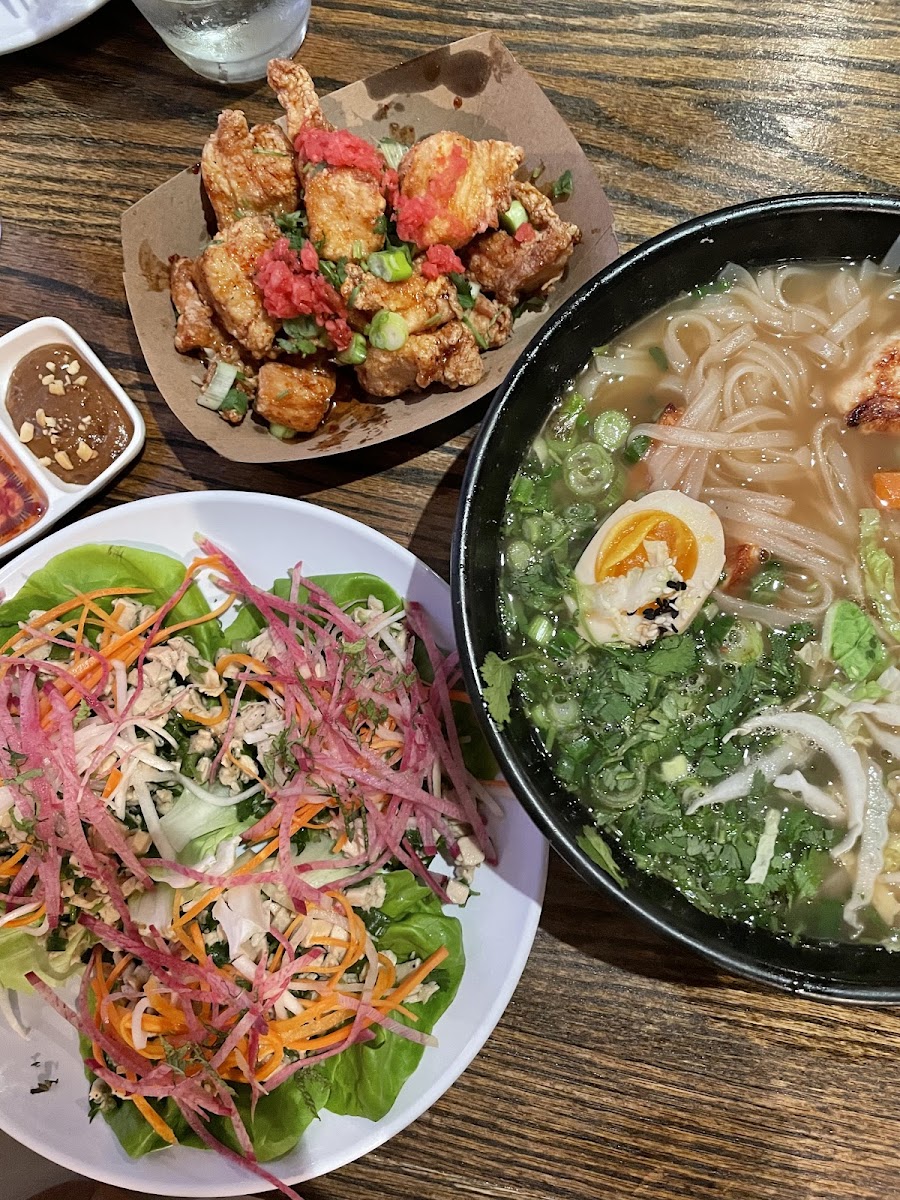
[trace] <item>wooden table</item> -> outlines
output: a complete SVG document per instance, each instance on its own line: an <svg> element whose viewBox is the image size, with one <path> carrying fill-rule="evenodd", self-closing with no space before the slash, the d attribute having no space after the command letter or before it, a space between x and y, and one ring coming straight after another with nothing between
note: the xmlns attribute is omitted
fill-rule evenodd
<svg viewBox="0 0 900 1200"><path fill-rule="evenodd" d="M674 1200L897 1196L900 1182L900 1019L889 1013L830 1007L771 993L718 974L698 959L652 937L554 863L541 927L521 985L493 1037L464 1077L426 1116L379 1151L303 1189L308 1200L459 1200L464 1197ZM705 210L759 196L808 190L898 190L900 18L880 0L800 0L790 7L771 0L511 0L497 8L452 0L317 0L302 59L324 91L466 34L494 28L545 88L589 153L612 201L623 248ZM377 526L446 575L458 491L475 413L401 443L296 469L242 468L214 456L185 433L154 391L130 324L121 281L119 220L122 209L193 160L223 102L245 104L252 116L269 112L260 89L207 85L169 54L129 4L117 0L66 36L2 60L0 103L0 332L39 314L55 313L78 326L145 411L149 438L143 457L99 505L182 489L238 486L309 499Z"/></svg>

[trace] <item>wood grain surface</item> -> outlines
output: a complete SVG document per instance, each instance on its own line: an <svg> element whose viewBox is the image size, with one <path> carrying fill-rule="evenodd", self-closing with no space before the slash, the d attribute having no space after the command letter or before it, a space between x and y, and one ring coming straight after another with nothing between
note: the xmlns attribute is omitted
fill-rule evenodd
<svg viewBox="0 0 900 1200"><path fill-rule="evenodd" d="M302 1189L307 1200L448 1200L469 1197L525 1200L888 1199L900 1193L900 1017L888 1012L829 1007L765 991L723 976L632 923L555 863L535 950L509 1010L480 1056L446 1097L410 1129L370 1156ZM898 61L900 57L900 12L882 0L798 0L792 7L767 0L509 0L497 8L463 0L317 0L302 58L324 91L470 33L493 28L545 88L594 162L614 207L619 238L625 248L684 218L747 198L810 190L897 191L900 185ZM305 498L346 513L387 532L445 575L459 486L476 411L400 443L295 469L244 468L217 458L183 431L152 388L130 324L121 282L119 220L122 209L193 160L223 103L244 105L252 117L270 111L259 88L208 85L173 58L126 0L117 0L64 36L0 61L0 332L34 316L52 312L74 323L145 411L149 438L143 457L98 506L180 489L240 487Z"/></svg>

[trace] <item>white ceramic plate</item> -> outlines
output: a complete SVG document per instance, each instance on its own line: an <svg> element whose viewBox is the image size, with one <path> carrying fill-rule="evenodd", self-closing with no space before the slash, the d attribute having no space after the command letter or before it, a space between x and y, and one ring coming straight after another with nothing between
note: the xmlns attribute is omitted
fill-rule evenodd
<svg viewBox="0 0 900 1200"><path fill-rule="evenodd" d="M68 29L86 18L103 6L108 0L0 0L0 55L35 45Z"/></svg>
<svg viewBox="0 0 900 1200"><path fill-rule="evenodd" d="M234 557L253 582L266 585L299 560L308 573L367 571L385 578L398 592L424 605L442 645L453 645L449 587L414 556L380 534L344 516L305 503L252 493L207 492L179 494L135 502L88 518L44 540L0 571L0 586L11 596L47 560L64 549L94 541L134 545L191 558L194 533L201 532ZM459 914L463 927L467 966L458 995L435 1029L440 1046L429 1048L386 1119L376 1122L325 1113L306 1133L297 1149L272 1168L287 1182L298 1182L332 1171L379 1146L430 1107L457 1078L488 1038L510 999L529 954L540 912L547 867L547 845L517 803L509 798L504 818L491 827L501 858L496 869L481 868L475 884L479 892ZM26 1043L0 1023L0 1125L19 1141L73 1171L137 1191L189 1197L232 1196L259 1189L253 1178L213 1153L177 1147L131 1161L101 1118L87 1123L87 1089L74 1031L35 997L22 997L19 1012L33 1030ZM39 1072L31 1063L36 1056L60 1083L44 1094L30 1095Z"/></svg>

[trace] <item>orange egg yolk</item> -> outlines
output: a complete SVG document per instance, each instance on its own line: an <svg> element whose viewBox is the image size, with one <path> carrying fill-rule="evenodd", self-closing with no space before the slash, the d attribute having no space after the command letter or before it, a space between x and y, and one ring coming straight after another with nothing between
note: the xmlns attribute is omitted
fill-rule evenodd
<svg viewBox="0 0 900 1200"><path fill-rule="evenodd" d="M643 510L618 523L602 545L595 562L595 579L600 581L606 578L623 576L632 569L646 567L648 563L647 551L644 544L646 540L665 543L670 558L682 579L691 579L697 566L698 554L697 541L690 527L678 518L663 511Z"/></svg>

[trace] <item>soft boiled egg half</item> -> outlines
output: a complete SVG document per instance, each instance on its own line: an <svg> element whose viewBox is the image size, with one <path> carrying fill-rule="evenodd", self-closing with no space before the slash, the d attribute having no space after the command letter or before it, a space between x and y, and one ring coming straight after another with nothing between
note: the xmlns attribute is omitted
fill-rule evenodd
<svg viewBox="0 0 900 1200"><path fill-rule="evenodd" d="M618 643L646 645L665 635L683 632L693 619L718 581L725 563L724 533L717 514L707 505L674 490L662 490L623 504L600 526L575 567L577 613L581 635L595 644Z"/></svg>

